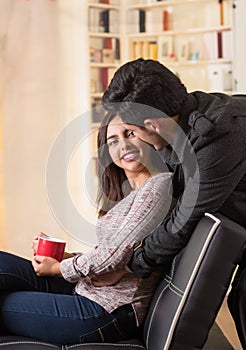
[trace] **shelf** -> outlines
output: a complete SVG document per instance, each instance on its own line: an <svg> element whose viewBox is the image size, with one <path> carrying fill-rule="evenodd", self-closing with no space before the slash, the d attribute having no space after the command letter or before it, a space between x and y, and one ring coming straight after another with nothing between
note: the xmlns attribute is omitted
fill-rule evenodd
<svg viewBox="0 0 246 350"><path fill-rule="evenodd" d="M97 3L89 2L88 6L91 8L101 9L118 10L119 12L120 8L120 7L116 5L109 4L105 4Z"/></svg>
<svg viewBox="0 0 246 350"><path fill-rule="evenodd" d="M116 68L120 65L117 63L110 63L90 62L90 67L93 68Z"/></svg>
<svg viewBox="0 0 246 350"><path fill-rule="evenodd" d="M89 37L102 38L120 38L120 34L118 33L110 33L106 32L108 33L102 32L89 32Z"/></svg>
<svg viewBox="0 0 246 350"><path fill-rule="evenodd" d="M147 4L148 3L141 3L127 6L128 10L139 9L143 10L147 9L160 8L166 7L179 5L196 4L200 4L204 2L204 3L209 1L207 0L171 0L167 1L160 1L155 3L151 3ZM214 2L217 0L210 0L211 2L214 1Z"/></svg>
<svg viewBox="0 0 246 350"><path fill-rule="evenodd" d="M231 64L232 62L231 60L227 59L218 59L214 60L194 60L176 61L172 61L166 60L165 63L167 65L170 67L174 67L191 66L196 66L205 65L205 66L217 64Z"/></svg>
<svg viewBox="0 0 246 350"><path fill-rule="evenodd" d="M101 98L103 94L102 92L98 92L94 93L90 93L91 98Z"/></svg>
<svg viewBox="0 0 246 350"><path fill-rule="evenodd" d="M196 28L186 29L188 30L172 31L173 30L158 32L152 32L136 33L127 35L132 39L137 38L147 38L164 36L174 36L181 35L200 34L212 32L220 32L229 31L233 28L230 26L217 26L215 27L210 27Z"/></svg>

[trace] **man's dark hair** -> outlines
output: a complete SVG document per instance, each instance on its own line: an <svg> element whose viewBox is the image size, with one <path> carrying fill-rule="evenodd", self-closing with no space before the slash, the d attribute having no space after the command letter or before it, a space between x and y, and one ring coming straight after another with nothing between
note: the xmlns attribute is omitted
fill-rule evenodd
<svg viewBox="0 0 246 350"><path fill-rule="evenodd" d="M163 112L170 117L180 114L182 106L186 99L188 93L184 85L177 76L163 65L157 61L140 58L136 60L128 62L120 67L115 74L103 96L102 101L103 104L106 109L111 109L107 107L117 102L130 102L147 105Z"/></svg>

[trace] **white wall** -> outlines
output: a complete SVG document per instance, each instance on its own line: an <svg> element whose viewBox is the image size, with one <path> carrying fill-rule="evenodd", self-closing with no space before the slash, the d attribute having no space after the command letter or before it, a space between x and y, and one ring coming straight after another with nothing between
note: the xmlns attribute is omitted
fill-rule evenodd
<svg viewBox="0 0 246 350"><path fill-rule="evenodd" d="M56 220L49 205L46 192L45 181L46 164L50 149L56 137L68 122L86 110L88 98L86 67L88 60L87 54L86 29L81 23L86 23L84 16L86 12L83 8L85 2L78 0L73 0L72 5L70 1L64 0L57 1L43 0L28 1L24 0L0 1L1 24L0 29L1 65L0 96L2 104L2 121L4 152L3 166L6 243L7 250L24 256L29 257L32 237L41 231L64 238L68 241L68 250L88 250L89 246L79 243L70 236ZM75 193L80 194L75 187Z"/></svg>
<svg viewBox="0 0 246 350"><path fill-rule="evenodd" d="M246 5L246 0L234 0L235 7L233 12L234 20L234 60L233 64L234 68L233 67L235 82L235 87L234 92L239 93L246 93L246 70L245 66L246 62L246 50L245 39L246 27L245 23Z"/></svg>

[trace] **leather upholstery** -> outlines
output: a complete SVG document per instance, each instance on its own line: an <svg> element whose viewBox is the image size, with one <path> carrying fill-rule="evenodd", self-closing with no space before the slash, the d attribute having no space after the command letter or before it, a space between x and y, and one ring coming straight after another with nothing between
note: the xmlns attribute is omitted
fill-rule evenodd
<svg viewBox="0 0 246 350"><path fill-rule="evenodd" d="M213 216L207 213L200 221L194 231L190 240L187 245L174 260L170 271L159 284L153 299L145 322L143 340L132 340L115 344L81 344L60 347L55 345L35 342L27 339L22 343L20 337L0 337L0 350L8 349L39 350L51 349L90 350L179 350L197 350L202 348L207 339L208 333L215 319L230 284L233 273L240 259L246 244L246 229L220 214Z"/></svg>

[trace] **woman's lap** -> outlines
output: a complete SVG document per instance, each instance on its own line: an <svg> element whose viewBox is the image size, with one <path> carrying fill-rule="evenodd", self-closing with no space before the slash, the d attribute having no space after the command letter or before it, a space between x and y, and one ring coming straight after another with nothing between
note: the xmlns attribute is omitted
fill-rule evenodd
<svg viewBox="0 0 246 350"><path fill-rule="evenodd" d="M73 294L74 285L69 283L62 278L50 277L39 277L35 274L30 261L8 253L0 252L0 307L1 311L0 322L0 331L31 337L57 344L72 344L82 342L99 342L103 340L110 342L120 340L128 337L132 332L136 331L134 312L127 306L113 313L109 313L99 305L85 297ZM103 334L104 339L101 338Z"/></svg>
<svg viewBox="0 0 246 350"><path fill-rule="evenodd" d="M23 292L19 291L10 293L0 293L1 317L1 324L4 325L8 332L19 335L36 338L41 340L59 344L71 344L80 342L82 336L93 331L98 328L113 320L113 316L108 313L99 305L84 297L76 295L67 295L37 292Z"/></svg>
<svg viewBox="0 0 246 350"><path fill-rule="evenodd" d="M0 291L35 291L55 293L70 294L72 293L75 284L72 284L59 277L43 277L37 276L32 266L31 261L21 257L8 253L4 252L0 252Z"/></svg>

